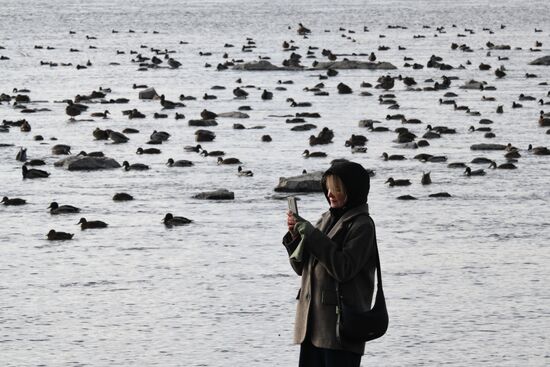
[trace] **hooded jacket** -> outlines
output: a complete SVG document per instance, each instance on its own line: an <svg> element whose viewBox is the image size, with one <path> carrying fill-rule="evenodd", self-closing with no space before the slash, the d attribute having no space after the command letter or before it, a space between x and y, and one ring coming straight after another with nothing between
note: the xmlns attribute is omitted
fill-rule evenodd
<svg viewBox="0 0 550 367"><path fill-rule="evenodd" d="M294 342L300 345L307 337L315 347L349 351L363 355L365 343L339 343L336 337L336 283L340 283L344 303L358 309L366 310L370 309L374 288L376 260L373 255L375 237L374 224L368 213L367 201L370 181L368 172L359 164L345 161L333 164L324 174L321 183L327 200L326 178L330 175L337 175L343 181L348 199L343 208L324 212L315 226L315 230L304 239L304 256L301 262L290 259L291 265L297 274L301 276L301 287L297 297L297 306L294 337ZM300 241L300 237L294 240L288 232L282 240L290 256Z"/></svg>

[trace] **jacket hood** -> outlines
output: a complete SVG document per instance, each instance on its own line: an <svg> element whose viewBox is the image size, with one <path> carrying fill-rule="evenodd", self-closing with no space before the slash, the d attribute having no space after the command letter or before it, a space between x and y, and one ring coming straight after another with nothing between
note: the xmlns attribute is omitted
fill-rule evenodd
<svg viewBox="0 0 550 367"><path fill-rule="evenodd" d="M368 171L361 165L357 163L348 161L339 161L332 164L330 168L323 174L321 181L322 188L326 199L330 203L328 196L328 190L326 185L327 177L332 175L338 176L342 181L345 187L347 198L345 206L345 210L367 203L370 186L370 177Z"/></svg>

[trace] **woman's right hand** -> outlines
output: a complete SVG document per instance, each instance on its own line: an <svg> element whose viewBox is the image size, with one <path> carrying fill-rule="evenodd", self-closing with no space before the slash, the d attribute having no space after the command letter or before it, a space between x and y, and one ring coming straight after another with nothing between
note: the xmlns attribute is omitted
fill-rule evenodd
<svg viewBox="0 0 550 367"><path fill-rule="evenodd" d="M289 210L288 212L287 210L287 221L288 231L294 236L292 237L297 237L298 235L299 234L294 231L294 227L297 221L293 213Z"/></svg>

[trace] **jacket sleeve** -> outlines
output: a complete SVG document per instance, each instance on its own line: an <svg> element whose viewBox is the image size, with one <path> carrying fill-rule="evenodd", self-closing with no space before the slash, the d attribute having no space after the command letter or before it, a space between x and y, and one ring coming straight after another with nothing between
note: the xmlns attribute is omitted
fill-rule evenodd
<svg viewBox="0 0 550 367"><path fill-rule="evenodd" d="M289 260L290 264L296 273L301 276L304 265L306 262L304 257L303 262L299 262L293 259L290 259L290 255L294 252L300 241L301 237L294 238L290 232L287 232L283 238L283 244L288 252Z"/></svg>
<svg viewBox="0 0 550 367"><path fill-rule="evenodd" d="M348 229L342 247L337 243L317 229L314 230L305 243L305 247L309 253L313 255L326 269L331 276L338 282L345 282L354 278L364 267L373 253L374 245L374 227L369 217L362 216L354 219Z"/></svg>

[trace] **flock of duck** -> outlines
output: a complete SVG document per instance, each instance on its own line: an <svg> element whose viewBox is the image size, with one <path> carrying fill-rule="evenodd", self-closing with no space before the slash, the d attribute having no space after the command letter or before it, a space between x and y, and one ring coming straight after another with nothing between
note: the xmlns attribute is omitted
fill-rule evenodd
<svg viewBox="0 0 550 367"><path fill-rule="evenodd" d="M362 97L372 96L371 88L380 91L377 100L381 107L393 112L401 108L396 94L390 91L402 83L406 91L444 91L443 97L435 100L441 105L448 105L451 113L465 113L471 116L481 116L480 112L458 103L459 94L450 90L460 82L458 78L442 75L440 80L433 79L423 80L423 88L413 77L401 75L408 68L415 69L430 68L447 72L454 69L475 68L482 72L493 72L495 82L507 78L507 70L502 63L498 68L484 62L474 67L469 61L464 65L455 66L448 64L440 57L432 54L425 66L406 56L400 74L394 75L389 71L379 77L376 85L364 82L360 85ZM394 143L401 148L417 149L428 146L444 136L462 133L459 129L426 123L420 119L397 113L386 115L386 121L399 121L401 126L392 130L380 121L372 119L359 121L359 127L368 129L370 135L353 134L343 142L352 154L368 153L367 142L378 134L396 133ZM281 65L294 70L307 69L302 63L305 58L313 60L312 68L323 72L318 75L320 82L313 87L305 87L304 91L315 96L329 96L325 81L339 76L337 63L324 69L316 69L322 59L336 63L352 57L365 57L375 68L377 57L390 47L380 45L377 56L374 51L363 55L339 54L325 48L318 56L318 47L310 46L302 53L299 44L292 39L283 41L282 51L290 55ZM505 163L498 163L493 159L477 156L468 162L448 162L448 156L420 153L413 157L420 162L447 163L447 167L461 169L464 176L485 176L488 169L517 169L522 155L550 155L550 150L542 146L519 148L510 143L505 145L495 144L479 144L471 150L502 150ZM129 98L109 98L112 89L101 87L89 94L79 94L62 102L67 104L64 111L71 122L88 114L93 119L109 120L112 115L108 109L98 112L87 112L95 103L121 105L132 102ZM239 158L226 156L225 151L205 149L201 144L216 139L213 131L202 129L195 131L197 145L184 146L184 151L215 158L218 165L236 165L236 175L250 177L255 173L243 168L243 163ZM144 54L146 47L141 52L131 50L132 60L141 71L160 68L179 69L181 65L173 50L149 48L151 57ZM187 101L201 100L197 97L181 94L178 101L171 101L146 85L133 83L132 89L139 89L150 94L146 99L156 99L160 110L152 115L154 119L166 119L173 110L175 120L185 119L185 114L176 111L185 108ZM2 93L0 97L2 108L13 108L29 116L37 113L51 111L47 108L35 108L28 89L13 88L11 93ZM48 165L41 159L29 159L26 147L20 147L14 156L21 165L22 179L48 179L52 172L36 167ZM245 102L254 89L262 89L261 100L272 100L275 93L284 93L293 80L279 80L272 91L252 85L243 86L240 77L232 94L238 103ZM309 147L303 150L302 157L326 159L329 155L318 148L333 142L335 135L331 127L323 127L317 134L309 137ZM129 143L131 134L138 134L139 130L130 127L120 131L97 128L92 133L93 139L118 144ZM55 144L51 150L53 155L68 156L72 159L85 157L94 165L107 162L104 152L81 152L73 156L69 145ZM285 116L293 131L306 131L316 129L316 125L307 121L322 117L316 112L304 112ZM170 139L170 132L153 130L147 143L155 147L137 147L136 155L161 155L162 151L159 147ZM531 95L522 92L509 108L515 109L522 108L524 104L538 104L542 106L550 104L550 90L543 94ZM471 125L465 133L483 133L484 139L493 139L497 136L490 119L480 118L478 127ZM203 109L200 119L188 121L191 126L207 127L216 125L222 114ZM14 128L26 133L32 131L31 123L26 119L10 121L4 119L0 129L0 133L10 133ZM81 212L79 207L52 202L49 207L50 215L75 215ZM457 89L468 89L491 93L498 89L484 81L469 80ZM193 220L167 212L162 222L168 227L190 224ZM120 165L116 160L112 168L120 167L126 171L142 171L150 169L149 165L142 163L131 163L126 160ZM240 59L229 59L225 52L216 68L220 73L246 61ZM78 222L82 230L107 228L108 224L99 220L88 220L82 217ZM48 240L70 240L75 234L51 229L46 236ZM287 96L286 101L291 109L311 108L313 104L308 101L297 101L294 96ZM389 164L410 159L403 155L384 152L379 159ZM406 187L412 184L411 179L388 177L385 182L391 187ZM129 119L145 119L149 116L135 107L121 111ZM295 32L304 44L312 37L312 31L300 23ZM176 160L170 157L166 161L167 167L193 167L193 161L185 159ZM26 205L26 199L4 196L1 203L6 206ZM488 41L484 51L489 57L494 51L511 49L508 45L496 45ZM539 127L550 127L550 114L541 110L538 117ZM337 85L337 94L353 94L353 88L342 82ZM241 49L242 52L254 52L256 42L249 37ZM355 30L340 28L343 37L354 43ZM452 43L451 49L464 52L473 52L469 45ZM129 193L114 194L113 201L125 201L134 199ZM429 172L423 172L420 181L421 185L429 185L433 182ZM496 97L484 94L481 99L483 103L499 102ZM237 116L247 116L243 111L252 111L251 106L241 105ZM420 136L409 127L425 126L425 132ZM216 100L216 95L204 93L202 100ZM430 195L434 197L451 197L446 191ZM261 143L273 141L271 135L262 135ZM41 65L56 67L60 63L40 61ZM495 113L505 113L504 105L496 105ZM543 45L538 39L532 52L538 52ZM84 65L77 65L77 69L90 68L94 65L89 61ZM401 195L397 199L414 200L415 196ZM526 80L537 79L537 75L526 73ZM437 27L436 34L446 33L445 27ZM35 134L34 141L44 141L43 136ZM464 37L474 30L466 30L458 37ZM471 165L486 165L481 169L472 169ZM484 27L483 32L494 34L493 30ZM200 57L213 55L209 52L201 52ZM234 124L235 129L246 128L241 124ZM431 26L423 26L424 30L432 32ZM499 64L508 58L498 56ZM398 51L406 50L406 46L399 46ZM212 64L206 63L204 68L211 68ZM264 62L271 58L259 57ZM116 54L126 54L120 49ZM368 26L361 30L368 33ZM226 43L225 48L235 47ZM544 81L537 85L549 85ZM218 85L219 91L226 88ZM0 144L7 148L11 144ZM91 41L96 37L87 36Z"/></svg>

